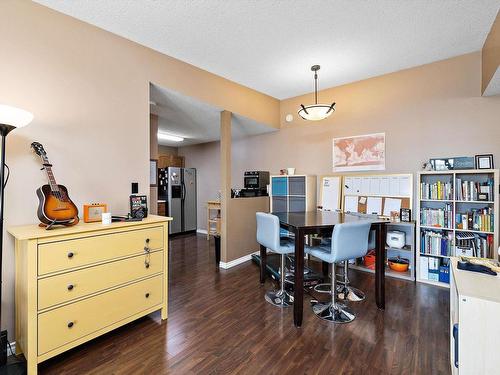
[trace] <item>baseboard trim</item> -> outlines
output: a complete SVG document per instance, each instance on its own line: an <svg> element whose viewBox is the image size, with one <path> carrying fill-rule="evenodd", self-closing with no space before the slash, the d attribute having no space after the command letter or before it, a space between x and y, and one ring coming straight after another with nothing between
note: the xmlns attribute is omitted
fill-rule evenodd
<svg viewBox="0 0 500 375"><path fill-rule="evenodd" d="M248 261L251 260L251 256L255 254L259 254L260 252L258 251L253 253L252 253L236 259L229 262L222 262L222 260L219 264L219 267L223 269L227 269L231 268Z"/></svg>
<svg viewBox="0 0 500 375"><path fill-rule="evenodd" d="M207 230L203 229L197 229L196 232L197 233L206 235L207 234Z"/></svg>

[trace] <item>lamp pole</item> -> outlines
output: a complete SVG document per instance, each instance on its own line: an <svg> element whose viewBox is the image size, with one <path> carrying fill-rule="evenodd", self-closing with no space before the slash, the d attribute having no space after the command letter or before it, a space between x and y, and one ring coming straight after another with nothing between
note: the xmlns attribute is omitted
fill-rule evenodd
<svg viewBox="0 0 500 375"><path fill-rule="evenodd" d="M1 140L0 163L0 304L2 301L2 268L4 229L4 201L6 181L9 176L5 176L6 163L5 165L6 151L6 138L9 133L16 128L25 126L31 122L33 118L32 114L21 109L5 105L0 105L0 134ZM0 331L0 375L25 375L27 372L26 361L16 357L7 361L7 349L8 343L7 330ZM0 330L3 315L0 308Z"/></svg>

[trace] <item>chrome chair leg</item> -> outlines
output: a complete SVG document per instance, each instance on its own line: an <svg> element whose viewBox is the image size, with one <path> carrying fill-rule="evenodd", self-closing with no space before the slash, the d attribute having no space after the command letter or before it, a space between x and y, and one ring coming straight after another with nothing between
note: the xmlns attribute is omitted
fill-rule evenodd
<svg viewBox="0 0 500 375"><path fill-rule="evenodd" d="M275 306L280 307L290 307L293 303L293 296L285 290L285 254L281 254L281 264L279 272L280 276L280 288L278 291L274 290L266 292L265 296L265 300L269 303Z"/></svg>
<svg viewBox="0 0 500 375"><path fill-rule="evenodd" d="M354 287L350 286L348 275L348 271L349 267L348 259L342 263L344 267L343 279L340 283L338 290L338 295L339 299L343 300L347 300L355 302L362 301L366 298L365 293L358 289Z"/></svg>
<svg viewBox="0 0 500 375"><path fill-rule="evenodd" d="M355 314L348 309L345 305L338 303L336 297L337 281L335 276L336 264L331 264L332 270L332 287L330 290L331 297L331 301L326 303L319 302L315 300L311 300L312 305L312 309L315 315L321 319L335 323L347 323L351 322L356 318Z"/></svg>

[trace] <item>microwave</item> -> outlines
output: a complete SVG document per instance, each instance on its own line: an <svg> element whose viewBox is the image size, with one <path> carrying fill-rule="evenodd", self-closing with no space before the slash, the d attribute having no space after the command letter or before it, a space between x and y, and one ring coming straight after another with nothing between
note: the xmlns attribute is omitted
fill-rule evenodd
<svg viewBox="0 0 500 375"><path fill-rule="evenodd" d="M269 183L270 175L268 171L245 171L244 174L244 189L265 189Z"/></svg>

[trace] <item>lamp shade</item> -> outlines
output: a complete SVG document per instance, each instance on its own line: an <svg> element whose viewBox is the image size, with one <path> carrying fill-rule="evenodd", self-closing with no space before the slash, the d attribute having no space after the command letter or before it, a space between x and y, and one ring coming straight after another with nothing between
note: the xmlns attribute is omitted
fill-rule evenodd
<svg viewBox="0 0 500 375"><path fill-rule="evenodd" d="M7 125L18 128L23 127L29 124L34 118L33 114L25 110L11 106L7 105L0 104L0 125Z"/></svg>
<svg viewBox="0 0 500 375"><path fill-rule="evenodd" d="M303 119L311 121L319 121L324 119L330 116L335 110L335 102L331 105L325 104L315 104L306 106L302 106L299 110L298 113Z"/></svg>

